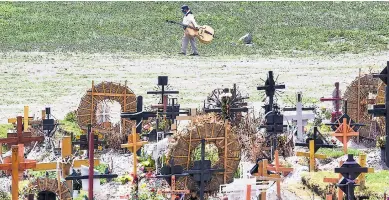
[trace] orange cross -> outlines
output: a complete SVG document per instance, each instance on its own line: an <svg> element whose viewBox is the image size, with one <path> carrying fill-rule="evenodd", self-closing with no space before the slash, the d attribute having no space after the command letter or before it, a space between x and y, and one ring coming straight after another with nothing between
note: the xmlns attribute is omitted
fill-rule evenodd
<svg viewBox="0 0 389 200"><path fill-rule="evenodd" d="M191 192L188 190L176 190L175 183L175 175L172 175L171 178L171 189L169 190L159 190L158 193L170 193L171 195L171 199L174 200L176 199L176 194L188 194Z"/></svg>
<svg viewBox="0 0 389 200"><path fill-rule="evenodd" d="M282 179L279 173L283 172L283 175L286 175L293 171L293 168L288 168L283 166L279 164L279 160L278 151L277 149L275 152L275 166L273 165L268 165L268 160L266 159L263 160L258 162L258 174L253 174L258 177L256 178L259 180L266 180L275 181L276 183L277 191L277 195L278 199L281 199L281 181ZM268 170L276 172L278 174L268 174Z"/></svg>
<svg viewBox="0 0 389 200"><path fill-rule="evenodd" d="M19 146L15 145L14 145L10 148L12 148L12 162L10 163L0 164L0 170L11 170L12 172L12 200L18 200L19 193L19 172L22 171L22 172L27 169L31 169L36 167L36 161L31 160L27 160L25 161L19 157Z"/></svg>
<svg viewBox="0 0 389 200"><path fill-rule="evenodd" d="M351 125L351 119L349 120L350 124L347 124L347 119L343 117L343 121L335 131L335 132L330 135L337 137L336 138L343 143L343 149L345 154L347 154L347 144L351 137L354 136L359 136L359 132L354 132L353 128L349 125Z"/></svg>
<svg viewBox="0 0 389 200"><path fill-rule="evenodd" d="M323 182L336 184L337 183L342 179L342 175L340 173L338 178L326 178L326 176L323 180ZM338 186L337 192L337 196L339 200L343 200L343 192ZM343 162L344 161L340 161L339 166L342 166ZM331 194L331 198L332 200L332 196ZM328 197L327 198L328 200Z"/></svg>

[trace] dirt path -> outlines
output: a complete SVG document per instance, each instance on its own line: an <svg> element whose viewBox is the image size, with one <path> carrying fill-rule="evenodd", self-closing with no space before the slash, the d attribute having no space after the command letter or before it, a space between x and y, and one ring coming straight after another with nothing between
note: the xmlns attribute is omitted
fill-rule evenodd
<svg viewBox="0 0 389 200"><path fill-rule="evenodd" d="M388 52L375 55L344 55L335 57L313 58L248 58L228 59L201 57L196 58L184 57L153 57L149 56L140 58L136 55L114 54L72 54L40 53L28 52L30 53L0 53L0 70L2 74L0 81L0 93L2 97L0 101L0 123L6 123L6 118L13 116L17 113L21 113L24 105L30 105L32 113L37 113L46 106L52 106L52 112L56 118L63 118L66 113L77 108L81 97L91 86L91 82L112 81L124 83L127 79L129 87L137 94L145 96L145 105L155 102L155 98L145 94L149 90L153 90L157 81L157 75L169 75L169 83L176 89L180 91L180 99L181 105L199 107L208 94L216 87L229 87L235 82L244 93L250 94L250 102L260 102L264 96L258 94L255 87L262 83L261 79L265 79L268 70L273 70L280 81L285 83L287 88L283 96L288 95L292 100L294 92L301 89L304 93L304 98L317 98L329 95L332 90L334 81L340 81L341 88L344 92L346 86L358 75L358 68L362 68L362 72L368 72L369 66L373 67L378 72L386 63L388 56Z"/></svg>

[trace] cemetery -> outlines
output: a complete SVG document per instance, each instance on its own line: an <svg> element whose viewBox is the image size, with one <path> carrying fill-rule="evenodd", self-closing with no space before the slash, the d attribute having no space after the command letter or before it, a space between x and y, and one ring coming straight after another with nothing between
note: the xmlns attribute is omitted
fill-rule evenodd
<svg viewBox="0 0 389 200"><path fill-rule="evenodd" d="M301 182L297 187L304 187L320 199L354 200L359 199L387 199L389 194L379 190L387 184L387 179L376 178L388 176L389 158L389 134L386 115L388 111L387 99L389 94L387 87L389 62L380 72L357 76L342 97L337 81L331 97L320 98L318 102L331 101L333 106L328 112L328 118L318 122L318 106L303 104L303 88L296 93L294 105L283 106L279 102L280 91L288 89L287 83L280 83L274 71L268 71L265 80L255 88L257 92L265 96L259 115L254 115L254 110L248 95L244 95L236 83L230 88L218 88L213 90L199 108L182 108L179 103L179 92L169 82L169 76L158 76L155 90L147 92L147 96L138 96L126 83L103 82L96 84L92 81L91 87L82 98L76 111L68 113L80 131L74 131L54 118L50 107L44 108L39 116L29 114L29 106L24 106L24 113L8 119L10 125L5 138L0 139L2 150L0 167L3 180L10 180L8 198L15 199L62 199L184 199L286 199L285 190L291 191L289 180L298 178ZM380 151L380 167L369 165L369 153L376 148ZM378 144L371 146L368 151L348 147L354 144L363 144L367 142ZM117 194L106 191L107 196L101 197L100 190L109 190L115 187L127 186ZM32 159L27 155L37 148L49 158L43 159L37 155ZM107 102L119 103L120 113L113 113ZM144 105L144 99L152 96L157 100L157 104ZM117 171L118 163L126 168ZM370 133L374 123L376 132ZM111 157L103 156L108 152L112 153ZM120 119L113 123L113 117ZM115 161L113 155L120 156Z"/></svg>
<svg viewBox="0 0 389 200"><path fill-rule="evenodd" d="M31 2L5 1L0 3L0 166L0 200L363 200L389 200L389 51L388 16L389 6L388 2L296 1L117 1Z"/></svg>

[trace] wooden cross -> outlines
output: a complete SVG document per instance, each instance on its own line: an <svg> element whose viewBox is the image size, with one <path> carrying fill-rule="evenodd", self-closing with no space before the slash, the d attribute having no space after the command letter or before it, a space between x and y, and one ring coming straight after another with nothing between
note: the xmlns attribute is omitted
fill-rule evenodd
<svg viewBox="0 0 389 200"><path fill-rule="evenodd" d="M22 172L27 169L31 169L36 167L36 161L29 160L29 161L24 162L19 156L19 149L18 145L12 145L11 150L12 148L12 163L0 164L0 170L11 170L12 172L12 200L18 200L19 192L19 172L22 171Z"/></svg>
<svg viewBox="0 0 389 200"><path fill-rule="evenodd" d="M217 172L223 172L226 170L222 169L212 169L211 166L211 161L209 160L205 160L205 139L201 139L201 160L199 161L194 161L193 169L185 171L185 173L187 173L193 176L194 181L196 181L200 188L200 200L204 200L205 181L206 182L207 182L211 180L211 174Z"/></svg>
<svg viewBox="0 0 389 200"><path fill-rule="evenodd" d="M332 127L330 128L334 131L342 125L343 119L346 119L346 122L349 123L350 123L350 125L354 131L358 131L360 128L361 127L366 125L355 123L353 119L347 114L347 100L344 100L344 114L339 117L334 123L327 123L324 125L328 125Z"/></svg>
<svg viewBox="0 0 389 200"><path fill-rule="evenodd" d="M325 177L323 180L323 182L327 183L331 183L335 184L339 182L342 178L342 176L340 173L338 178L331 178ZM343 193L342 191L338 186L337 193L338 200L343 200ZM339 166L341 167L343 165L344 161L340 161ZM331 195L331 200L332 200L332 193Z"/></svg>
<svg viewBox="0 0 389 200"><path fill-rule="evenodd" d="M126 148L132 152L133 154L133 173L136 178L137 174L137 158L136 153L143 145L149 143L145 141L140 141L140 137L136 130L135 126L133 126L132 128L132 132L129 136L128 134L128 143L126 144L121 144L121 148Z"/></svg>
<svg viewBox="0 0 389 200"><path fill-rule="evenodd" d="M22 117L23 125L23 130L24 132L28 132L28 128L29 122L33 120L33 117L29 117L29 106L24 106L24 116ZM12 123L13 124L17 123L17 118L10 118L9 120L8 118L8 123Z"/></svg>
<svg viewBox="0 0 389 200"><path fill-rule="evenodd" d="M342 173L341 175L340 173L338 178L329 178L325 177L323 180L323 182L336 184L337 183L342 179ZM362 189L363 188L365 187L365 173L361 173L361 175L359 175L358 179L355 180L355 183L359 183ZM362 166L360 167L365 167L366 165L366 154L363 154L359 155L359 164ZM338 200L343 200L343 191L338 186L337 193ZM374 173L374 168L368 168L368 172L366 173ZM343 165L344 161L340 161L339 165L340 167ZM332 195L329 196L331 196L330 200L332 200Z"/></svg>
<svg viewBox="0 0 389 200"><path fill-rule="evenodd" d="M72 156L72 146L71 137L69 136L65 136L62 138L61 145L61 153L62 163L61 161L60 166L62 173L62 177L65 178L69 176L70 174L70 169L71 167L76 168L80 168L82 164L83 165L85 166L89 166L89 160L74 160L73 163L66 162L66 160L69 160ZM37 163L35 169L34 167L33 171L45 171L56 170L57 168L57 162L47 162L45 163ZM71 181L66 181L68 187L72 192L72 185ZM94 159L94 164L99 166L100 162L98 159Z"/></svg>
<svg viewBox="0 0 389 200"><path fill-rule="evenodd" d="M311 111L315 109L316 108L312 108L304 107L302 105L302 94L303 93L299 92L297 94L297 100L296 107L294 108L284 108L284 111L296 111L296 114L294 115L284 115L284 120L289 121L296 121L297 123L297 139L299 140L303 140L303 131L305 125L306 127L308 120L313 119L315 118L315 114L312 113L308 114L303 114L303 110L304 111L310 110Z"/></svg>
<svg viewBox="0 0 389 200"><path fill-rule="evenodd" d="M332 123L336 121L342 114L340 111L340 104L342 99L341 96L339 88L339 82L335 82L335 89L331 98L323 98L325 97L320 98L321 103L322 102L327 101L332 101L334 105L334 110L331 114L331 121Z"/></svg>
<svg viewBox="0 0 389 200"><path fill-rule="evenodd" d="M276 92L277 89L285 89L285 85L276 85L273 74L273 71L269 71L268 73L268 77L266 81L264 86L259 86L258 85L257 90L265 90L266 96L269 97L269 101L267 105L265 105L265 113L267 113L273 110L274 102L274 96Z"/></svg>
<svg viewBox="0 0 389 200"><path fill-rule="evenodd" d="M366 187L365 184L366 182L365 177L365 173L361 173L361 174L358 178L359 183L361 188L364 189ZM359 157L359 163L361 167L365 167L367 166L366 161L366 154L360 154ZM366 173L374 173L374 168L368 168L368 172Z"/></svg>
<svg viewBox="0 0 389 200"><path fill-rule="evenodd" d="M17 118L17 130L16 134L12 133L7 134L7 138L2 138L0 139L0 143L4 143L10 145L24 144L28 144L35 141L44 141L44 136L32 137L30 132L25 132L23 131L22 118L23 117L19 116Z"/></svg>
<svg viewBox="0 0 389 200"><path fill-rule="evenodd" d="M344 162L340 168L335 168L335 173L340 173L343 177L337 185L345 194L347 200L354 200L355 198L354 192L355 184L355 179L362 173L366 173L368 172L368 168L364 167L362 167L353 159L353 155L352 154L348 154L348 159Z"/></svg>
<svg viewBox="0 0 389 200"><path fill-rule="evenodd" d="M298 152L297 151L296 156L301 156L309 158L309 170L310 172L314 172L315 168L315 158L322 159L328 158L326 157L328 156L321 154L315 154L315 148L319 146L319 144L316 144L315 146L315 139L310 139L309 142L309 151L308 153L304 152ZM321 144L320 147L325 147L330 148L334 146L330 145L327 145ZM307 144L296 143L296 146L307 146Z"/></svg>
<svg viewBox="0 0 389 200"><path fill-rule="evenodd" d="M359 136L359 132L354 131L352 127L351 126L351 121L350 119L350 124L347 123L347 119L345 118L343 118L343 122L339 126L334 133L331 134L331 135L336 137L337 139L343 143L343 149L345 154L347 154L347 144L351 137L355 136Z"/></svg>
<svg viewBox="0 0 389 200"><path fill-rule="evenodd" d="M266 180L275 181L277 185L276 184L277 190L277 195L278 199L281 199L281 181L282 179L280 175L281 173L284 177L285 176L294 170L292 169L294 168L289 168L279 164L279 154L277 149L275 152L274 158L275 165L269 165L267 159L263 159L262 161L258 161L256 165L250 170L250 173L255 176L259 180ZM269 172L274 172L270 175Z"/></svg>
<svg viewBox="0 0 389 200"><path fill-rule="evenodd" d="M278 174L283 174L283 176L285 176L294 170L292 169L294 168L289 168L284 166L280 164L279 159L279 153L277 149L275 152L275 160L274 158L275 165L271 166L272 165L267 166L267 170L275 172Z"/></svg>
<svg viewBox="0 0 389 200"><path fill-rule="evenodd" d="M183 171L183 167L179 165L174 165L174 160L172 159L170 160L170 164L169 166L165 166L161 168L161 175L157 175L156 178L164 178L168 183L171 187L171 189L169 190L159 190L160 193L166 193L171 194L171 199L174 200L175 200L176 193L177 194L188 194L191 192L188 190L177 190L176 187L175 182L176 184L176 178L187 176L189 175L188 173L184 173Z"/></svg>
<svg viewBox="0 0 389 200"><path fill-rule="evenodd" d="M374 105L372 110L368 110L368 114L373 114L374 117L384 116L385 118L385 130L386 134L385 153L384 160L388 168L389 166L389 117L387 116L389 113L389 89L387 85L388 85L389 79L389 60L386 67L382 70L383 71L379 74L374 74L373 77L375 78L379 78L386 84L385 89L385 104L378 105Z"/></svg>
<svg viewBox="0 0 389 200"><path fill-rule="evenodd" d="M256 176L257 180L261 180L274 181L276 182L277 192L277 198L280 199L281 199L281 181L283 180L279 174L269 174L268 168L269 168L267 159L264 159L258 163L258 172L260 173L256 174L260 176Z"/></svg>

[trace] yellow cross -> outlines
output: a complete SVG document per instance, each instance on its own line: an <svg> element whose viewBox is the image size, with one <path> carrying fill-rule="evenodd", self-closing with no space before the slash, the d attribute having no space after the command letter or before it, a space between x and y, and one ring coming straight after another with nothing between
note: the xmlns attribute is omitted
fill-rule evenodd
<svg viewBox="0 0 389 200"><path fill-rule="evenodd" d="M28 132L28 129L29 121L32 121L33 119L33 117L29 117L29 106L24 106L24 115L23 119L24 123L24 130L22 131L27 132ZM8 121L8 123L16 124L17 120L17 118L9 118Z"/></svg>
<svg viewBox="0 0 389 200"><path fill-rule="evenodd" d="M299 156L308 157L309 159L309 168L310 172L314 172L315 166L315 158L322 159L328 158L326 157L328 156L321 154L315 154L315 145L314 140L309 140L309 152L297 152L296 155Z"/></svg>
<svg viewBox="0 0 389 200"><path fill-rule="evenodd" d="M137 157L136 153L144 144L148 144L147 143L146 141L140 141L140 137L138 133L136 133L136 128L134 125L132 128L132 133L128 135L128 143L126 144L121 144L121 148L126 148L130 150L133 154L133 171L135 178L137 174Z"/></svg>

